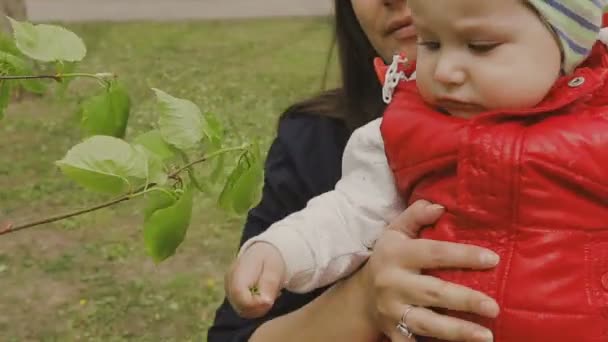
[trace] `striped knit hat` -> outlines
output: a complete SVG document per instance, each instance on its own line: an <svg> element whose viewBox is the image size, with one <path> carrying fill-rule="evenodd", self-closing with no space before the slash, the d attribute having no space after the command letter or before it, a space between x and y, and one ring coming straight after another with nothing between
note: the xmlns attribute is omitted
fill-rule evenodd
<svg viewBox="0 0 608 342"><path fill-rule="evenodd" d="M563 53L563 69L566 74L570 73L581 63L586 59L598 37L599 31L602 25L602 16L605 8L608 4L608 0L528 0L529 4L537 10L541 16L554 31L561 44Z"/></svg>

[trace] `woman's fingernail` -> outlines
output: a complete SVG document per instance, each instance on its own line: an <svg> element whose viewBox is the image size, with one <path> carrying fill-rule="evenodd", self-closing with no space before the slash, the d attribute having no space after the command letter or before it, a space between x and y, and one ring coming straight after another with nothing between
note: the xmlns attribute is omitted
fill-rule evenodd
<svg viewBox="0 0 608 342"><path fill-rule="evenodd" d="M492 342L493 340L493 335L490 330L487 330L483 331L479 331L474 334L474 337L477 341L482 342Z"/></svg>
<svg viewBox="0 0 608 342"><path fill-rule="evenodd" d="M481 314L488 317L492 317L492 318L497 316L499 312L499 309L497 305L494 301L488 300L486 300L481 303L480 308Z"/></svg>
<svg viewBox="0 0 608 342"><path fill-rule="evenodd" d="M494 266L498 264L500 260L500 256L493 252L483 252L481 255L481 260L482 264L490 266Z"/></svg>
<svg viewBox="0 0 608 342"><path fill-rule="evenodd" d="M433 204L429 206L429 209L433 211L444 211L445 209L445 207L441 205L437 204Z"/></svg>

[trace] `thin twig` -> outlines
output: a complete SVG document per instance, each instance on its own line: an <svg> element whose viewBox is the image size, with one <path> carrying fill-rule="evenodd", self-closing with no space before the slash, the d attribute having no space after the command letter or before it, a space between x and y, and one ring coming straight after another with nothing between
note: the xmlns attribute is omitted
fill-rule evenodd
<svg viewBox="0 0 608 342"><path fill-rule="evenodd" d="M51 79L57 82L61 82L67 78L78 78L76 77L91 78L96 80L103 86L107 86L109 85L107 77L115 78L116 76L114 74L108 73L93 74L85 73L65 73L67 74L44 75L6 75L0 76L0 81L5 80L20 80L43 79Z"/></svg>
<svg viewBox="0 0 608 342"><path fill-rule="evenodd" d="M33 227L40 225L51 223L95 211L104 208L109 207L122 202L130 199L132 195L125 195L110 201L88 208L47 218L23 224L11 226L13 225L9 224L5 229L0 231L0 235L12 233L21 230Z"/></svg>
<svg viewBox="0 0 608 342"><path fill-rule="evenodd" d="M57 75L7 75L3 76L0 76L0 80L19 80L38 79L52 79L58 82L61 82L61 77Z"/></svg>
<svg viewBox="0 0 608 342"><path fill-rule="evenodd" d="M112 206L136 197L144 191L158 185L154 183L152 183L145 186L143 186L132 192L121 196L109 201L87 208L34 221L18 225L15 225L9 222L0 227L0 236L11 233L45 224L51 223L88 213ZM223 149L209 154L191 162L168 175L168 178L174 179L181 173L196 165L207 161L221 154L247 149L248 145L242 145L244 146Z"/></svg>

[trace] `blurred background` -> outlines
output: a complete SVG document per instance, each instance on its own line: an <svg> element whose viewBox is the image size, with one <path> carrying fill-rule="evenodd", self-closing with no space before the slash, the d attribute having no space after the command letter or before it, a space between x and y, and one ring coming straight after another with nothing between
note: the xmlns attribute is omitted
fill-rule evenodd
<svg viewBox="0 0 608 342"><path fill-rule="evenodd" d="M126 139L152 128L157 117L152 87L159 88L175 96L191 100L220 118L236 143L238 136L261 138L264 152L274 136L278 116L290 104L320 91L327 75L327 87L336 82L338 75L332 57L326 74L331 39L330 0L26 0L0 0L4 14L22 20L59 24L77 33L87 45L87 57L77 70L84 72L115 72L129 89L133 105ZM79 217L0 237L0 341L202 341L223 295L222 276L237 249L243 218L230 216L218 209L213 198L201 195L197 199L192 224L185 242L174 257L157 266L145 254L143 245L141 203L137 200ZM0 220L28 221L92 205L108 199L85 191L60 174L54 163L81 139L76 113L80 101L98 86L89 80L75 80L64 96L58 96L51 87L43 94L27 94L12 99L5 118L0 123Z"/></svg>

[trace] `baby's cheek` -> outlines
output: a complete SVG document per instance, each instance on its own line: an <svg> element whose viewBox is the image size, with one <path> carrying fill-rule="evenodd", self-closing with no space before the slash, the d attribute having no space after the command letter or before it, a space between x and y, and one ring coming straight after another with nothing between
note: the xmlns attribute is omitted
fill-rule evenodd
<svg viewBox="0 0 608 342"><path fill-rule="evenodd" d="M531 79L527 77L511 77L501 82L495 82L487 84L484 88L486 102L488 102L487 108L532 108L542 101L552 86L553 82L543 82L536 79Z"/></svg>
<svg viewBox="0 0 608 342"><path fill-rule="evenodd" d="M418 67L420 65L419 63L417 67L416 74L416 84L420 94L424 101L428 103L433 103L435 98L433 91L433 86L432 75L426 70L424 68L420 69Z"/></svg>

